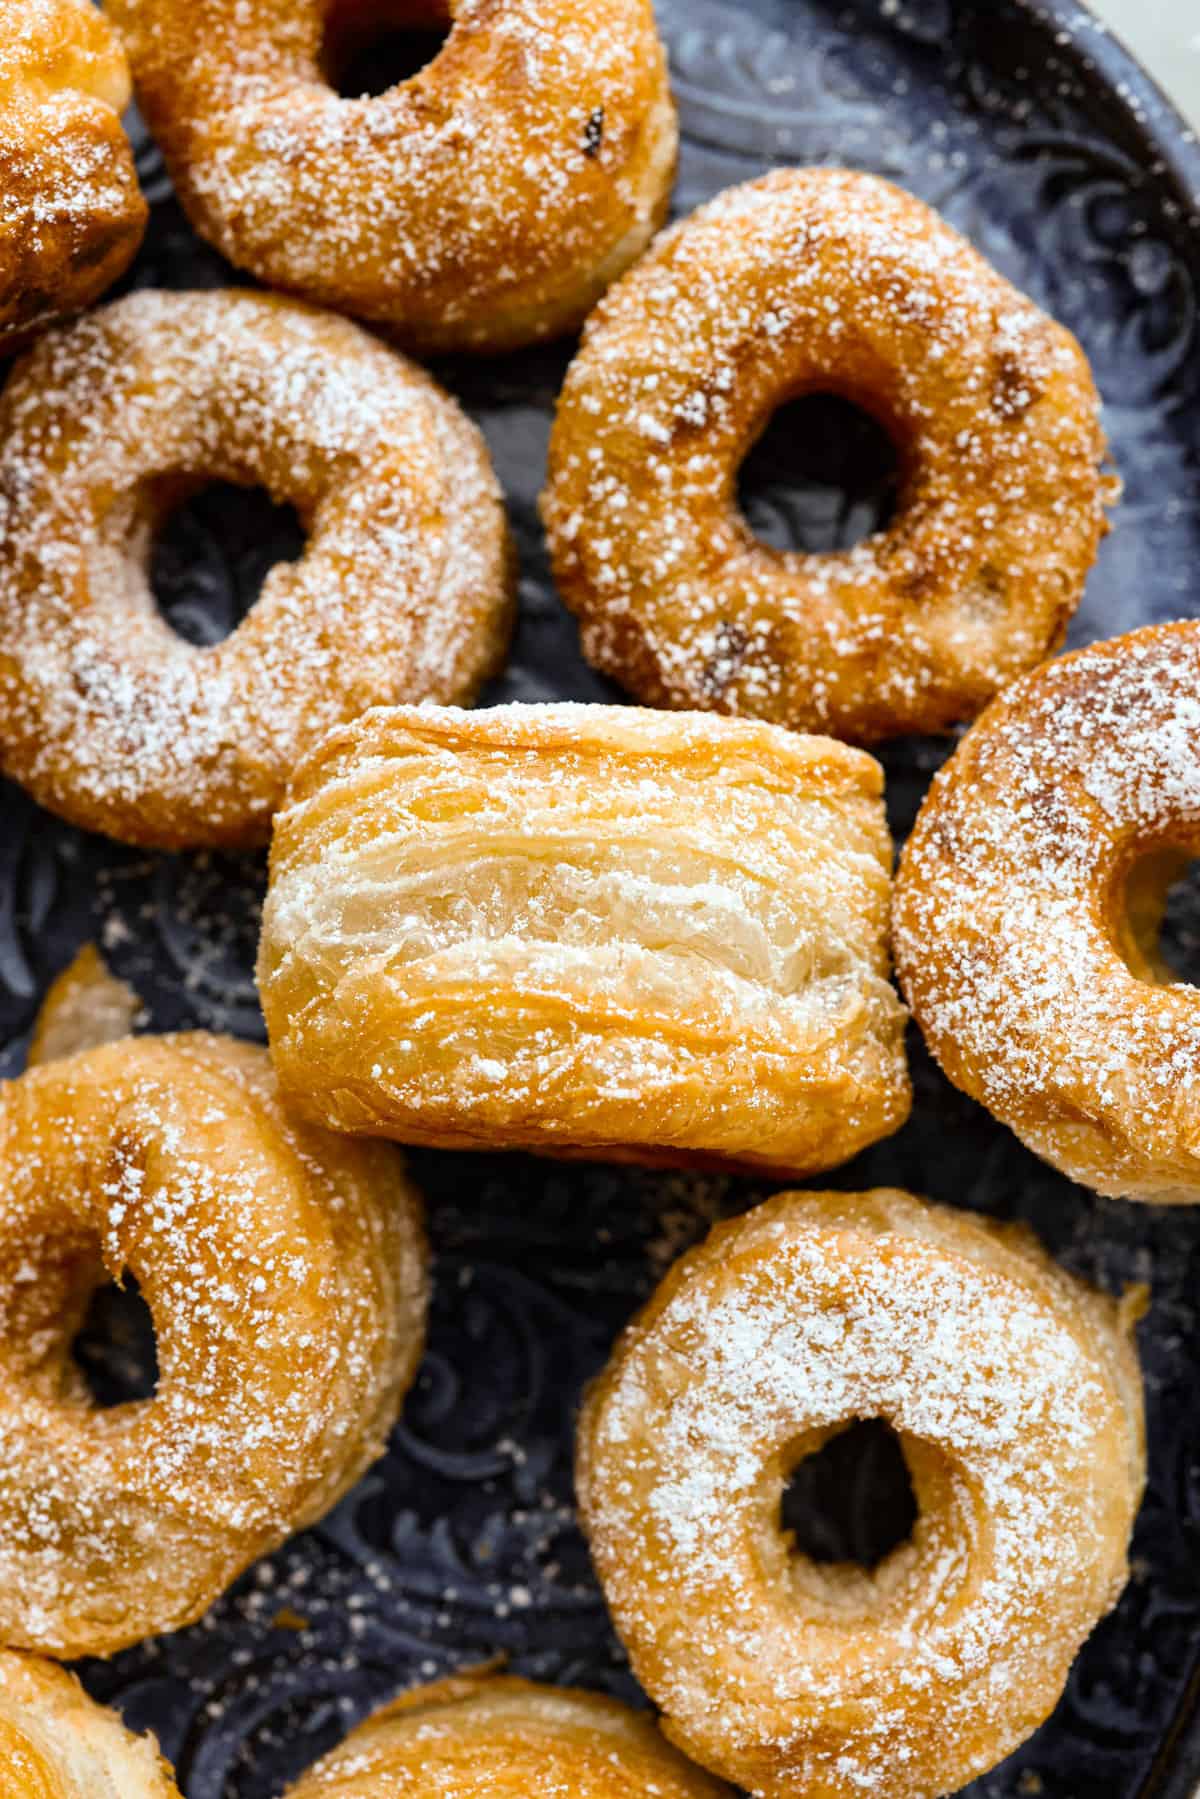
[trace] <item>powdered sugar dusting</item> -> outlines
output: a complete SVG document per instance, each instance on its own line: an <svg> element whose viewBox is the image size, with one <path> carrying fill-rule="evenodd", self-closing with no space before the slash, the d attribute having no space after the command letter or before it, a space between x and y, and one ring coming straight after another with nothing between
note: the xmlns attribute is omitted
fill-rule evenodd
<svg viewBox="0 0 1200 1799"><path fill-rule="evenodd" d="M291 1125L279 1110L265 1055L227 1040L194 1036L130 1041L33 1072L0 1093L0 1330L8 1371L0 1420L0 1628L6 1641L58 1655L101 1653L197 1617L242 1567L326 1510L379 1452L419 1353L425 1291L418 1213L391 1151L340 1145ZM92 1289L129 1269L136 1275L156 1321L160 1378L154 1399L101 1412L89 1405L69 1347Z"/></svg>
<svg viewBox="0 0 1200 1799"><path fill-rule="evenodd" d="M914 1010L948 1073L1050 1160L1103 1193L1192 1200L1200 1190L1200 994L1169 979L1128 917L1140 860L1163 850L1195 852L1200 833L1200 627L1184 623L1141 631L1068 657L1028 678L985 716L935 782L905 854L896 900L897 957ZM1152 929L1161 910L1161 888L1138 905Z"/></svg>
<svg viewBox="0 0 1200 1799"><path fill-rule="evenodd" d="M1077 603L1105 521L1098 397L1079 346L920 202L871 176L824 170L783 171L726 192L669 232L593 313L561 399L543 508L560 587L580 619L588 657L651 703L711 707L863 740L953 724L1055 645ZM754 540L733 505L735 470L773 409L799 392L840 391L878 415L898 439L905 485L891 529L827 557L777 553Z"/></svg>
<svg viewBox="0 0 1200 1799"><path fill-rule="evenodd" d="M146 220L130 147L117 117L130 95L128 71L114 34L95 8L83 0L2 0L0 7L0 351L95 297L121 272L137 250Z"/></svg>
<svg viewBox="0 0 1200 1799"><path fill-rule="evenodd" d="M331 725L377 701L466 698L494 665L506 639L509 616L507 538L497 487L478 432L428 377L350 325L288 302L247 294L137 294L45 341L9 384L0 407L0 697L0 751L7 769L53 809L118 836L167 845L260 840L297 759ZM253 611L227 641L203 650L177 639L155 611L145 565L155 518L182 482L208 478L259 484L296 505L311 535L304 558L272 569Z"/></svg>
<svg viewBox="0 0 1200 1799"><path fill-rule="evenodd" d="M660 1735L649 1718L615 1701L579 1690L537 1685L501 1676L464 1675L411 1691L358 1728L294 1788L290 1799L310 1799L352 1791L420 1792L422 1799L496 1799L497 1794L538 1795L538 1799L687 1799L731 1799L726 1789L686 1762Z"/></svg>
<svg viewBox="0 0 1200 1799"><path fill-rule="evenodd" d="M666 1713L671 1733L704 1763L761 1795L878 1793L896 1799L956 1788L1008 1752L1054 1704L1079 1641L1114 1600L1125 1577L1125 1544L1141 1487L1140 1394L1113 1307L1059 1273L1035 1248L898 1193L857 1196L788 1194L758 1209L685 1258L626 1336L584 1411L580 1472L584 1515L606 1594L639 1676ZM777 1515L786 1472L840 1425L882 1415L904 1442L921 1512L912 1543L894 1552L873 1575L789 1559Z"/></svg>
<svg viewBox="0 0 1200 1799"><path fill-rule="evenodd" d="M385 324L419 347L497 348L563 331L581 319L605 285L639 253L664 214L676 151L676 124L650 0L457 0L450 38L433 64L380 97L342 100L327 84L322 34L331 7L288 0L249 11L231 0L206 7L205 30L197 39L174 0L114 0L111 9L124 33L143 106L191 217L231 260L276 285Z"/></svg>

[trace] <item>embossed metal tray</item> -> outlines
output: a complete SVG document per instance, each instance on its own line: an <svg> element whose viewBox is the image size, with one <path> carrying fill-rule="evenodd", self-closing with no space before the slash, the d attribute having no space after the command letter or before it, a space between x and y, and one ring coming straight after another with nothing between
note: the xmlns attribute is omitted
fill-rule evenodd
<svg viewBox="0 0 1200 1799"><path fill-rule="evenodd" d="M503 1157L417 1156L438 1262L429 1356L386 1457L329 1520L250 1573L197 1627L81 1669L91 1691L158 1735L189 1799L268 1799L369 1709L411 1681L502 1653L522 1672L635 1695L572 1516L571 1453L575 1401L619 1327L673 1257L719 1213L754 1197L745 1185ZM839 161L891 175L935 204L1007 273L1078 332L1096 367L1126 496L1072 632L1076 643L1200 609L1200 346L1198 330L1200 151L1158 93L1080 5L1050 0L659 0L685 132L677 211L776 162ZM1141 1334L1150 1414L1151 1474L1126 1597L1085 1648L1054 1718L1015 1756L970 1790L981 1799L1182 1798L1200 1777L1200 1353L1195 1296L1200 1265L1200 1215L1103 1202L1059 1179L941 1079L913 1037L916 1113L906 1130L833 1177L839 1185L894 1182L957 1204L1030 1220L1062 1260L1107 1285L1149 1280L1155 1297ZM98 936L115 968L139 988L154 1028L198 1024L256 1037L262 1030L251 976L262 858L151 857L75 833L0 784L0 1072L17 1072L39 995L81 941ZM487 698L614 697L579 657L573 626L552 593L535 514L550 411L571 347L439 371L484 426L508 495L522 556L521 617L512 664ZM862 531L886 500L886 462L873 438L830 407L771 430L746 469L745 506L764 536L823 549ZM267 564L297 548L294 520L219 492L193 501L159 547L156 581L164 609L185 636L212 642L244 611ZM230 276L188 230L152 146L139 155L154 222L133 276L139 284L217 285ZM100 1395L128 1392L148 1375L135 1321L118 1309L81 1347ZM883 1471L869 1456L839 1476L842 1549L869 1549L881 1526ZM886 752L894 825L902 834L946 745L916 741ZM1174 951L1200 972L1199 936L1186 904L1173 915Z"/></svg>

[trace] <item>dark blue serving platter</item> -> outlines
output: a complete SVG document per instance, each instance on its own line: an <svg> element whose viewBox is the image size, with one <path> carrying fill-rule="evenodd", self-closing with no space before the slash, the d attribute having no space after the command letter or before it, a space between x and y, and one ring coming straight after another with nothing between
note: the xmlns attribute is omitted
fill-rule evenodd
<svg viewBox="0 0 1200 1799"><path fill-rule="evenodd" d="M257 1568L195 1628L81 1669L91 1691L158 1735L189 1799L268 1799L369 1709L408 1683L501 1653L521 1672L636 1696L573 1521L571 1471L573 1416L581 1384L601 1366L613 1335L670 1262L716 1216L756 1197L743 1183L498 1158L424 1154L413 1165L428 1195L437 1266L430 1353L386 1457L327 1521ZM1155 89L1082 6L1055 0L660 0L685 132L677 211L776 162L843 162L892 176L936 205L1008 274L1078 332L1097 370L1125 496L1072 633L1075 643L1200 610L1200 149ZM913 1037L916 1114L903 1132L834 1176L837 1184L898 1183L955 1204L1030 1221L1064 1262L1111 1287L1147 1280L1154 1299L1141 1333L1149 1403L1151 1480L1134 1545L1134 1576L1118 1609L1087 1644L1056 1714L1018 1754L969 1790L986 1799L1184 1799L1200 1775L1200 1216L1100 1201L1054 1175L941 1078ZM262 859L148 856L73 832L0 784L0 1073L19 1071L38 998L78 945L93 936L143 997L152 1028L195 1025L261 1035L252 971ZM551 408L572 346L439 370L484 426L507 492L522 559L521 614L513 661L488 698L615 697L586 666L549 580L535 511ZM862 532L887 504L887 454L845 409L813 402L774 424L744 471L744 506L768 539L823 549ZM159 549L155 577L163 610L193 642L214 641L238 619L270 562L298 548L295 522L251 496L204 494L173 520ZM823 1521L829 1552L869 1554L894 1529L903 1498L878 1440L824 1475L820 1516L812 1483L788 1511L816 1547ZM153 147L143 142L139 163L154 219L132 278L140 285L218 285L230 271L189 232ZM136 1313L113 1302L99 1309L80 1352L103 1399L137 1390L148 1356ZM902 834L947 744L914 740L886 751L894 824ZM1171 917L1171 953L1200 974L1200 911L1185 897Z"/></svg>

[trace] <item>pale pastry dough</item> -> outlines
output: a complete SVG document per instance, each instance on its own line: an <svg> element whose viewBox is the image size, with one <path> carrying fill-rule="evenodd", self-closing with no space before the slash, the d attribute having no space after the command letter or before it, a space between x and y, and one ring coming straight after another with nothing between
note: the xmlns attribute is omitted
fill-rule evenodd
<svg viewBox="0 0 1200 1799"><path fill-rule="evenodd" d="M119 1040L131 1034L142 1007L136 992L125 982L111 975L94 943L86 943L53 982L40 1006L31 1039L27 1060L29 1066L36 1066Z"/></svg>
<svg viewBox="0 0 1200 1799"><path fill-rule="evenodd" d="M450 1148L508 1147L653 1161L713 1161L803 1171L828 1167L901 1125L910 1106L901 1008L889 983L886 923L891 855L877 763L859 751L763 725L611 707L559 704L464 712L448 709L382 709L330 737L299 773L275 830L258 974L276 1070L289 1104L331 1128Z"/></svg>
<svg viewBox="0 0 1200 1799"><path fill-rule="evenodd" d="M0 1652L0 1794L5 1799L181 1799L175 1782L153 1739L134 1736L113 1712L91 1701L74 1676L50 1662L17 1653Z"/></svg>

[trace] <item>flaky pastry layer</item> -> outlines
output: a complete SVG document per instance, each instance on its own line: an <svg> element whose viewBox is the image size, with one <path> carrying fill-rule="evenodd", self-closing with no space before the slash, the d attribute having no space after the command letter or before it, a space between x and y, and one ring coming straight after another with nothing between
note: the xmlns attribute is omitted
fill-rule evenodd
<svg viewBox="0 0 1200 1799"><path fill-rule="evenodd" d="M137 992L110 972L94 941L83 945L69 965L58 974L45 994L36 1018L27 1055L27 1065L31 1067L63 1058L131 1036L142 1009Z"/></svg>
<svg viewBox="0 0 1200 1799"><path fill-rule="evenodd" d="M882 812L880 767L863 753L756 724L559 703L465 712L448 709L383 709L332 735L300 772L275 828L258 974L275 1066L289 1103L332 1128L448 1148L508 1147L648 1160L711 1161L805 1170L827 1167L898 1127L910 1107L901 1010L889 982L886 928L891 847Z"/></svg>
<svg viewBox="0 0 1200 1799"><path fill-rule="evenodd" d="M92 1702L73 1675L51 1663L28 1655L0 1651L0 1792L8 1799L180 1799L178 1788L153 1739L134 1736L111 1710Z"/></svg>

